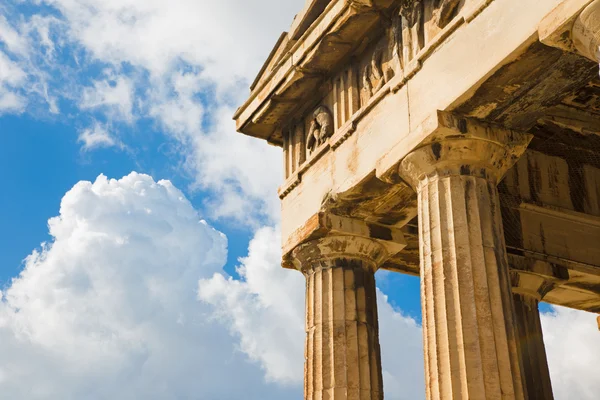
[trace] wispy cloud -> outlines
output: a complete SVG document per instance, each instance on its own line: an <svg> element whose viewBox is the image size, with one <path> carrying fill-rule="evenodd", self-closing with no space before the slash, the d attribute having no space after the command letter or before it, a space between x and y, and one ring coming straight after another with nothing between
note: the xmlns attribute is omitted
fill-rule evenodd
<svg viewBox="0 0 600 400"><path fill-rule="evenodd" d="M109 71L107 78L100 80L95 80L92 86L84 87L82 93L81 100L78 107L83 110L100 110L110 119L132 123L134 119L133 110L133 103L134 87L132 81L128 78L124 76L111 76Z"/></svg>
<svg viewBox="0 0 600 400"><path fill-rule="evenodd" d="M261 221L276 221L278 217L276 190L281 178L279 152L265 143L250 140L236 133L230 116L246 95L248 86L280 32L288 27L295 12L302 7L304 1L265 0L258 2L227 0L216 2L199 2L195 0L151 1L43 0L41 4L55 11L31 15L20 15L18 6L13 8L14 20L21 21L17 28L4 19L0 24L6 40L22 60L18 65L29 76L13 94L23 102L12 104L22 109L36 97L47 105L48 111L56 113L62 101L75 106L90 119L104 121L116 127L120 124L135 125L136 121L151 119L167 135L180 143L186 173L193 177L192 189L200 189L209 194L206 203L216 207L214 218L232 218L244 224L257 227ZM111 145L111 137L89 131L80 138L86 144ZM98 138L95 143L85 137Z"/></svg>
<svg viewBox="0 0 600 400"><path fill-rule="evenodd" d="M85 151L89 151L100 148L106 148L116 146L121 146L121 143L112 135L109 132L105 126L96 121L92 126L81 131L78 137L78 142L82 143L82 149Z"/></svg>

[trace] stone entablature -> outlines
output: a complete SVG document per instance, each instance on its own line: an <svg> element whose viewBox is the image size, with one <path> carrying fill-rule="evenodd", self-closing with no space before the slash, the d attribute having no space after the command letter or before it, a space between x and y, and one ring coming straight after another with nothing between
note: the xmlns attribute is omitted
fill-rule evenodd
<svg viewBox="0 0 600 400"><path fill-rule="evenodd" d="M399 2L390 14L380 17L384 28L374 31L375 40L368 38L355 46L352 55L342 69L324 82L309 102L314 103L321 96L314 108L305 110L302 117L280 122L285 124L281 131L286 183L280 188L280 198L284 197L298 185L302 173L326 151L334 150L345 140L356 131L356 125L386 94L397 92L419 69L422 62L459 26L466 21L461 13L462 9L474 11L468 7L469 2L463 3L457 0L429 1L413 1ZM325 131L318 122L318 118L332 120ZM483 8L476 8L476 13L480 12Z"/></svg>
<svg viewBox="0 0 600 400"><path fill-rule="evenodd" d="M552 2L520 10L520 3L515 0L496 0L491 3L469 3L459 10L459 14L434 37L400 73L396 73L365 105L359 103L360 108L342 125L336 128L322 146L310 156L297 153L299 164L288 167L288 178L279 191L284 203L284 239L300 227L310 216L319 211L323 200L329 194L343 194L372 175L385 182L389 181L386 177L393 165L401 160L408 149L422 141L431 128L428 121L436 121L435 111L451 108L467 91L473 91L488 74L493 65L509 61L515 46L536 42L531 29L525 29L522 25L512 26L514 19L536 25L553 7ZM332 96L330 91L307 102L300 97L296 100L296 107L305 107L304 131L308 130L314 111L321 105L327 107L333 116ZM360 67L371 63L373 52L380 43L374 40L362 53L362 58L356 59L357 88L360 89ZM483 6L492 7L496 2L509 3L508 14L500 21L490 13L480 11ZM486 30L495 21L512 25L499 26L492 32ZM390 35L380 32L380 39L383 44ZM300 153L305 147L296 139L296 148ZM384 64L389 61L389 55L381 57ZM304 185L310 185L311 191L301 190ZM294 120L291 112L286 114L290 122ZM490 41L496 41L494 48L486 44ZM388 115L385 121L376 116ZM461 78L449 81L451 75ZM346 70L347 66L336 70Z"/></svg>
<svg viewBox="0 0 600 400"><path fill-rule="evenodd" d="M391 44L385 52L392 52L393 43L399 44L392 55L405 71L410 73L409 62L414 59L422 60L424 54L434 49L429 45L440 36L453 19L471 20L487 6L490 1L480 0L410 0L406 1L392 0L330 0L310 27L282 36L254 85L250 98L236 113L237 127L251 135L265 139L277 145L283 145L281 129L289 123L290 114L301 114L311 112L298 106L304 98L309 98L311 103L315 103L315 93L322 93L329 82L343 64L347 64L349 58L361 58L364 48L386 34L391 35ZM312 1L323 8L323 1ZM372 72L375 77L378 70Z"/></svg>

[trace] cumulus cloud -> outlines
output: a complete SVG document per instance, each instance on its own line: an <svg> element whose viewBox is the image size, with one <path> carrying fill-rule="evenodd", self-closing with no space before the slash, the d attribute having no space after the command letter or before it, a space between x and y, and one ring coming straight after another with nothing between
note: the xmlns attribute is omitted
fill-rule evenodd
<svg viewBox="0 0 600 400"><path fill-rule="evenodd" d="M215 317L227 326L238 339L240 348L253 360L260 362L268 379L281 382L301 384L303 376L304 342L304 277L298 272L285 270L280 266L281 254L279 247L280 239L279 228L264 228L259 230L250 244L248 257L241 259L238 272L243 280L226 279L221 273L200 281L199 298L215 306ZM378 295L385 397L389 399L412 400L424 397L424 388L421 328L414 320L404 315L389 304L386 296L378 290Z"/></svg>
<svg viewBox="0 0 600 400"><path fill-rule="evenodd" d="M210 279L201 280L199 284L199 298L215 306L216 316L228 326L239 339L241 349L252 359L261 363L265 370L268 379L290 383L301 384L303 375L304 331L304 278L301 274L286 270L280 266L281 254L279 248L280 236L275 228L263 228L257 232L250 244L248 257L241 259L241 263L237 270L242 280L227 279L220 273L216 274Z"/></svg>
<svg viewBox="0 0 600 400"><path fill-rule="evenodd" d="M197 279L210 277L222 267L226 258L226 238L203 221L181 192L168 181L155 182L149 176L133 173L119 180L110 180L101 175L95 182L79 182L63 197L59 216L51 219L49 225L52 241L26 258L23 271L0 295L0 391L3 397L15 399L175 399L182 398L237 399L245 397L271 399L297 397L299 388L288 389L265 385L260 369L245 361L246 357L234 350L228 333L208 318L210 309L197 300Z"/></svg>
<svg viewBox="0 0 600 400"><path fill-rule="evenodd" d="M304 279L301 274L280 268L279 228L260 228L250 244L248 256L242 259L238 271L243 279L237 282L223 273L227 250L226 238L203 221L182 193L167 181L155 182L150 176L133 173L119 180L99 176L95 182L79 182L62 199L59 216L49 220L49 230L52 240L26 258L23 270L0 295L0 391L9 398L28 399L132 399L142 397L152 399L196 398L217 399L262 398L266 399L297 398L301 396L304 331ZM389 398L414 399L413 394L422 391L414 370L420 370L420 329L415 322L394 310L380 293L382 341L389 351L384 353L386 384L390 386ZM402 363L392 361L402 354Z"/></svg>
<svg viewBox="0 0 600 400"><path fill-rule="evenodd" d="M226 257L226 238L203 221L182 193L167 181L155 182L151 177L133 173L117 181L101 176L94 182L79 182L63 198L59 215L48 222L52 240L26 258L23 270L0 295L0 391L9 398L30 399L132 399L136 398L171 399L201 396L207 399L265 398L270 399L300 397L302 376L304 279L298 272L281 270L278 227L258 230L238 268L241 280L230 279L222 270ZM594 315L558 308L554 314L542 316L557 399L595 399L598 389L595 366L600 353ZM411 400L423 397L421 330L417 323L392 307L382 293L378 292L380 327L386 398Z"/></svg>

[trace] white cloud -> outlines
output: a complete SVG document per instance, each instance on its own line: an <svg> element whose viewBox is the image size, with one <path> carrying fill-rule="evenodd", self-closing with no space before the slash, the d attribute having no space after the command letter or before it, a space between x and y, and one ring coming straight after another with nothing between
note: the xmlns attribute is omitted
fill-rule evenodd
<svg viewBox="0 0 600 400"><path fill-rule="evenodd" d="M27 107L41 98L48 106L49 112L58 113L58 100L56 95L49 92L52 91L64 92L64 88L55 88L49 89L50 71L55 70L63 70L53 61L54 45L50 36L51 25L60 25L60 20L50 16L33 15L27 18L13 18L17 21L9 21L5 15L0 15L0 49L4 46L4 51L0 50L0 113L22 113ZM8 7L2 3L0 10L3 14L10 15ZM58 82L65 83L69 80L61 76Z"/></svg>
<svg viewBox="0 0 600 400"><path fill-rule="evenodd" d="M167 2L160 0L45 0L46 3L59 9L70 23L71 37L87 48L96 58L117 64L123 62L143 67L156 75L167 74L182 61L191 65L201 66L209 79L220 85L230 86L240 78L246 78L255 73L281 31L290 26L294 13L300 10L304 4L304 0L283 1L277 0L262 0L250 2L242 0L199 1L195 0L174 0Z"/></svg>
<svg viewBox="0 0 600 400"><path fill-rule="evenodd" d="M203 131L202 123L204 119L205 111L204 107L198 98L197 94L203 91L205 83L197 73L189 72L174 71L166 82L156 81L151 92L149 108L149 114L161 122L164 127L173 135L182 142L186 142L193 134L197 134Z"/></svg>
<svg viewBox="0 0 600 400"><path fill-rule="evenodd" d="M229 326L233 333L240 338L240 347L251 359L260 362L264 368L269 379L283 382L301 384L303 375L304 329L304 278L300 273L283 269L280 265L281 253L279 249L280 237L277 229L263 228L257 232L250 244L248 257L242 259L238 272L244 281L228 279L217 273L210 279L200 281L198 297L216 307L216 315Z"/></svg>
<svg viewBox="0 0 600 400"><path fill-rule="evenodd" d="M167 181L154 182L151 177L134 173L117 181L101 176L94 183L80 182L62 198L60 215L48 221L52 242L27 257L23 271L0 295L0 390L7 398L32 399L132 399L137 398L162 399L198 397L212 399L266 398L273 399L300 397L302 372L304 280L300 273L280 269L279 228L259 229L250 245L249 254L240 264L241 281L232 280L220 272L226 257L226 238L204 222L179 190ZM594 315L559 309L556 314L542 316L557 399L595 399L598 389L595 366L600 355ZM420 326L392 307L379 291L378 297L386 398L411 400L423 397L423 375Z"/></svg>
<svg viewBox="0 0 600 400"><path fill-rule="evenodd" d="M6 112L21 112L37 98L47 104L50 112L57 114L62 100L66 107L75 104L84 115L116 124L122 122L132 125L137 121L153 118L164 132L179 142L178 152L183 156L194 181L193 187L213 192L208 205L217 205L214 218L231 217L254 227L265 217L272 222L276 221L278 212L276 189L282 178L280 152L263 142L249 139L236 132L230 117L249 91L248 87L281 32L290 26L294 13L302 8L304 1L261 0L252 2L237 0L210 1L184 0L41 0L42 4L55 8L60 14L50 16L46 11L20 16L17 8L7 8L11 20L0 19L0 36L18 57L20 68L29 75L21 90L9 89L7 85L0 87L0 99Z"/></svg>
<svg viewBox="0 0 600 400"><path fill-rule="evenodd" d="M79 105L80 109L103 109L109 118L121 120L128 122L133 122L133 93L134 89L133 84L129 78L122 76L112 76L108 71L108 76L103 80L94 82L92 87L86 87L83 89L81 101Z"/></svg>
<svg viewBox="0 0 600 400"><path fill-rule="evenodd" d="M280 204L276 189L283 179L281 171L281 149L267 145L259 140L236 133L232 118L233 108L220 107L212 112L215 128L206 135L195 137L192 143L194 151L188 161L197 175L197 186L213 190L216 194L210 204L211 211L216 217L230 216L255 225L262 217L275 221L279 221Z"/></svg>
<svg viewBox="0 0 600 400"><path fill-rule="evenodd" d="M218 399L260 398L268 399L295 398L301 396L304 332L304 279L301 274L281 269L278 228L259 229L250 245L248 257L243 259L239 271L245 280L234 281L223 276L221 270L226 258L226 238L203 222L183 194L167 181L154 182L149 176L133 173L119 180L110 180L101 175L94 183L80 182L63 197L59 216L48 221L52 242L27 257L23 271L0 296L0 390L7 398L30 399L133 399L137 398L160 399L193 398ZM380 294L380 310L387 383L390 388L402 387L401 391L389 394L388 398L408 398L422 390L413 370L420 362L419 326L392 309ZM402 353L404 362L393 362ZM233 339L225 330L225 325L234 335Z"/></svg>
<svg viewBox="0 0 600 400"><path fill-rule="evenodd" d="M48 221L53 241L26 258L23 272L2 293L0 304L0 391L6 399L173 399L190 398L223 399L256 398L275 399L299 396L299 388L288 389L265 384L260 369L246 362L242 354L233 350L232 341L226 331L208 318L209 308L196 299L198 279L210 277L223 266L226 256L226 238L204 222L179 190L167 181L154 182L149 176L132 173L120 180L109 180L101 175L94 183L80 182L63 197L59 216Z"/></svg>
<svg viewBox="0 0 600 400"><path fill-rule="evenodd" d="M541 314L544 338L555 398L559 400L590 400L597 399L600 392L600 371L598 365L600 358L600 335L596 321L596 315L590 313L559 307L554 307L555 311L551 314Z"/></svg>
<svg viewBox="0 0 600 400"><path fill-rule="evenodd" d="M201 299L215 306L215 316L225 324L239 339L240 348L253 360L260 362L269 379L282 382L301 384L303 375L304 343L304 277L298 272L283 269L280 265L281 255L279 245L280 239L279 228L263 228L257 232L249 247L249 256L240 260L241 264L238 269L243 281L224 278L221 274L200 281L199 295ZM378 295L385 397L389 399L414 400L424 397L421 328L414 320L403 315L389 304L385 295L378 291Z"/></svg>
<svg viewBox="0 0 600 400"><path fill-rule="evenodd" d="M84 130L79 133L78 142L82 142L82 150L88 151L99 148L105 148L115 146L120 144L118 140L113 137L108 131L106 127L97 122L95 122L93 126Z"/></svg>
<svg viewBox="0 0 600 400"><path fill-rule="evenodd" d="M0 115L10 112L13 113L19 113L23 111L26 104L26 100L18 91L20 87L24 82L26 78L26 74L17 63L13 61L4 53L0 50Z"/></svg>
<svg viewBox="0 0 600 400"><path fill-rule="evenodd" d="M14 87L21 85L25 81L26 73L19 67L17 63L13 61L4 53L0 51L0 84L6 85Z"/></svg>
<svg viewBox="0 0 600 400"><path fill-rule="evenodd" d="M385 398L389 400L416 400L425 398L424 368L422 338L422 329L413 319L403 314L401 310L396 309L389 304L387 296L378 290L378 311L380 331Z"/></svg>
<svg viewBox="0 0 600 400"><path fill-rule="evenodd" d="M13 28L4 15L0 15L0 42L3 42L5 44L9 51L22 55L26 55L28 52L29 46L26 39L18 32Z"/></svg>
<svg viewBox="0 0 600 400"><path fill-rule="evenodd" d="M0 86L0 116L5 113L19 113L23 111L26 105L26 100L21 96Z"/></svg>
<svg viewBox="0 0 600 400"><path fill-rule="evenodd" d="M289 28L294 13L302 8L304 0L285 1L273 0L248 1L234 0L215 1L175 0L167 2L160 0L44 0L47 4L60 10L65 23L59 27L63 35L84 48L90 57L80 61L107 63L124 78L124 71L135 71L146 78L130 80L132 87L118 82L109 84L102 78L85 90L80 106L85 110L104 111L110 120L118 116L127 121L148 116L157 120L167 133L183 144L183 155L196 181L193 186L214 192L210 205L218 205L214 217L232 217L256 227L257 220L266 216L272 221L277 219L277 202L276 189L282 177L279 152L261 141L249 140L236 132L230 116L248 91L248 86L282 30ZM135 100L132 93L144 94Z"/></svg>

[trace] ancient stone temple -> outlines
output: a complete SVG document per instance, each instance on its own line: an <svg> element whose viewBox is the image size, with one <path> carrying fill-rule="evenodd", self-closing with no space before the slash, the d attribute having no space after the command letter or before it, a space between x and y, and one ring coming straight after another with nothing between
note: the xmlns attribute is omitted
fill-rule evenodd
<svg viewBox="0 0 600 400"><path fill-rule="evenodd" d="M285 177L278 193L282 203L283 267L299 270L306 278L305 399L383 399L383 387L377 314L375 272L384 269L420 276L427 399L553 399L538 310L539 301L600 313L600 84L598 60L600 53L600 0L307 0L287 33L283 33L253 84L249 98L235 114L238 131L282 148Z"/></svg>

